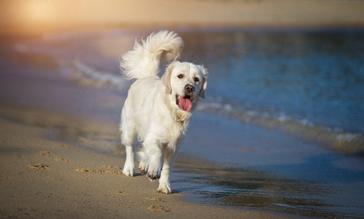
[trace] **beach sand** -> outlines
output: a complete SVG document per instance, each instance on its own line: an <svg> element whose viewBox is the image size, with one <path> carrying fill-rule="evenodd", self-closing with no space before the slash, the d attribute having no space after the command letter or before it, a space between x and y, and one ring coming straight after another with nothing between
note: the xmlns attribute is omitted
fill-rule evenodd
<svg viewBox="0 0 364 219"><path fill-rule="evenodd" d="M0 216L4 218L8 217L55 218L140 218L148 217L153 218L167 217L184 218L201 218L214 217L221 218L228 215L232 217L264 217L270 214L250 211L241 211L190 204L182 200L182 194L163 195L156 193L157 182L150 182L144 175L131 178L123 176L120 169L122 153L115 156L106 155L82 148L77 147L75 142L64 140L70 136L77 137L79 132L96 133L101 128L103 132L108 129L95 122L78 121L69 117L44 111L22 107L18 108L1 107L0 117L1 143L0 142L1 182ZM51 131L57 132L60 127L66 132L65 137L52 137ZM83 124L81 128L78 124Z"/></svg>
<svg viewBox="0 0 364 219"><path fill-rule="evenodd" d="M101 89L92 89L80 86L65 79L55 72L54 64L49 58L16 53L10 50L13 39L3 39L1 55L6 58L1 62L0 127L0 218L173 218L284 218L293 216L263 211L217 207L186 202L182 191L177 191L170 195L156 193L157 181L151 182L145 176L127 177L122 175L120 169L124 158L123 149L120 145L117 127L121 102L118 96L110 94Z"/></svg>

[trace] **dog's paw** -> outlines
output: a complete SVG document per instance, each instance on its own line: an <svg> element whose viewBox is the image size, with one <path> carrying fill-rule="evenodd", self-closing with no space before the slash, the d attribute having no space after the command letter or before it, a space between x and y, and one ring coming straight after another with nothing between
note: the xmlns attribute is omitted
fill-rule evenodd
<svg viewBox="0 0 364 219"><path fill-rule="evenodd" d="M160 176L161 166L161 162L159 158L157 157L155 158L150 160L149 166L148 167L147 176L152 180L158 179Z"/></svg>
<svg viewBox="0 0 364 219"><path fill-rule="evenodd" d="M146 162L142 161L140 161L139 164L139 169L141 174L144 175L146 174L148 170L148 166Z"/></svg>
<svg viewBox="0 0 364 219"><path fill-rule="evenodd" d="M149 167L147 174L147 177L152 181L156 180L160 178L160 172L156 170L157 171L151 171Z"/></svg>
<svg viewBox="0 0 364 219"><path fill-rule="evenodd" d="M130 162L125 162L124 167L122 173L127 176L134 176L134 164Z"/></svg>
<svg viewBox="0 0 364 219"><path fill-rule="evenodd" d="M160 181L159 186L157 190L160 193L168 194L172 193L172 190L170 186L169 182L161 182Z"/></svg>

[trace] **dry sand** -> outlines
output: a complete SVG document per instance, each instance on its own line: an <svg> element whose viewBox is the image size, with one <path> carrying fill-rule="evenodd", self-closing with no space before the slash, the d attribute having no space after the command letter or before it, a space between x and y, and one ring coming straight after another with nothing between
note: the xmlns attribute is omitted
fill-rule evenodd
<svg viewBox="0 0 364 219"><path fill-rule="evenodd" d="M247 210L223 208L189 203L183 200L183 193L175 193L171 195L164 195L156 192L157 182L151 182L144 176L126 177L121 174L120 168L123 154L117 151L113 155L100 153L77 146L81 140L78 133L92 133L96 136L113 136L112 127L108 127L95 121L80 121L72 117L29 108L7 107L1 106L0 111L0 195L0 218L7 218L162 218L268 218L283 218L283 215Z"/></svg>

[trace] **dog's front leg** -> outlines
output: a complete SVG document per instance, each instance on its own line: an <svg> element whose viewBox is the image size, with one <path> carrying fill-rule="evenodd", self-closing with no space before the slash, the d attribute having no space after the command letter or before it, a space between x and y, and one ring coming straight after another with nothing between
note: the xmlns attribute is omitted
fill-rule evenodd
<svg viewBox="0 0 364 219"><path fill-rule="evenodd" d="M132 130L128 130L125 126L123 129L124 130L121 135L121 140L123 145L124 143L125 147L125 151L126 157L124 166L123 171L122 171L124 175L129 176L134 176L134 151L133 147L134 133Z"/></svg>
<svg viewBox="0 0 364 219"><path fill-rule="evenodd" d="M157 141L154 137L150 136L148 136L144 142L144 147L148 157L148 168L147 175L149 178L153 180L159 178L161 167L161 161L162 155L161 148Z"/></svg>
<svg viewBox="0 0 364 219"><path fill-rule="evenodd" d="M165 148L164 151L163 156L164 154L163 161L163 166L161 171L161 175L159 181L159 186L157 190L159 192L167 194L171 193L172 191L169 180L170 171L170 167L171 161L174 155L174 151L173 151L169 148Z"/></svg>

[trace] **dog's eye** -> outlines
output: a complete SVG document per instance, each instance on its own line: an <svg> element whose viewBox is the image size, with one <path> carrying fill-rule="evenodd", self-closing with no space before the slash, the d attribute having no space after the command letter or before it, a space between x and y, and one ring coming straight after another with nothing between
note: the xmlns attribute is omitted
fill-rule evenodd
<svg viewBox="0 0 364 219"><path fill-rule="evenodd" d="M199 82L201 80L197 77L194 77L193 81L194 79L194 82Z"/></svg>
<svg viewBox="0 0 364 219"><path fill-rule="evenodd" d="M180 79L181 79L185 76L183 74L179 74L177 77Z"/></svg>

